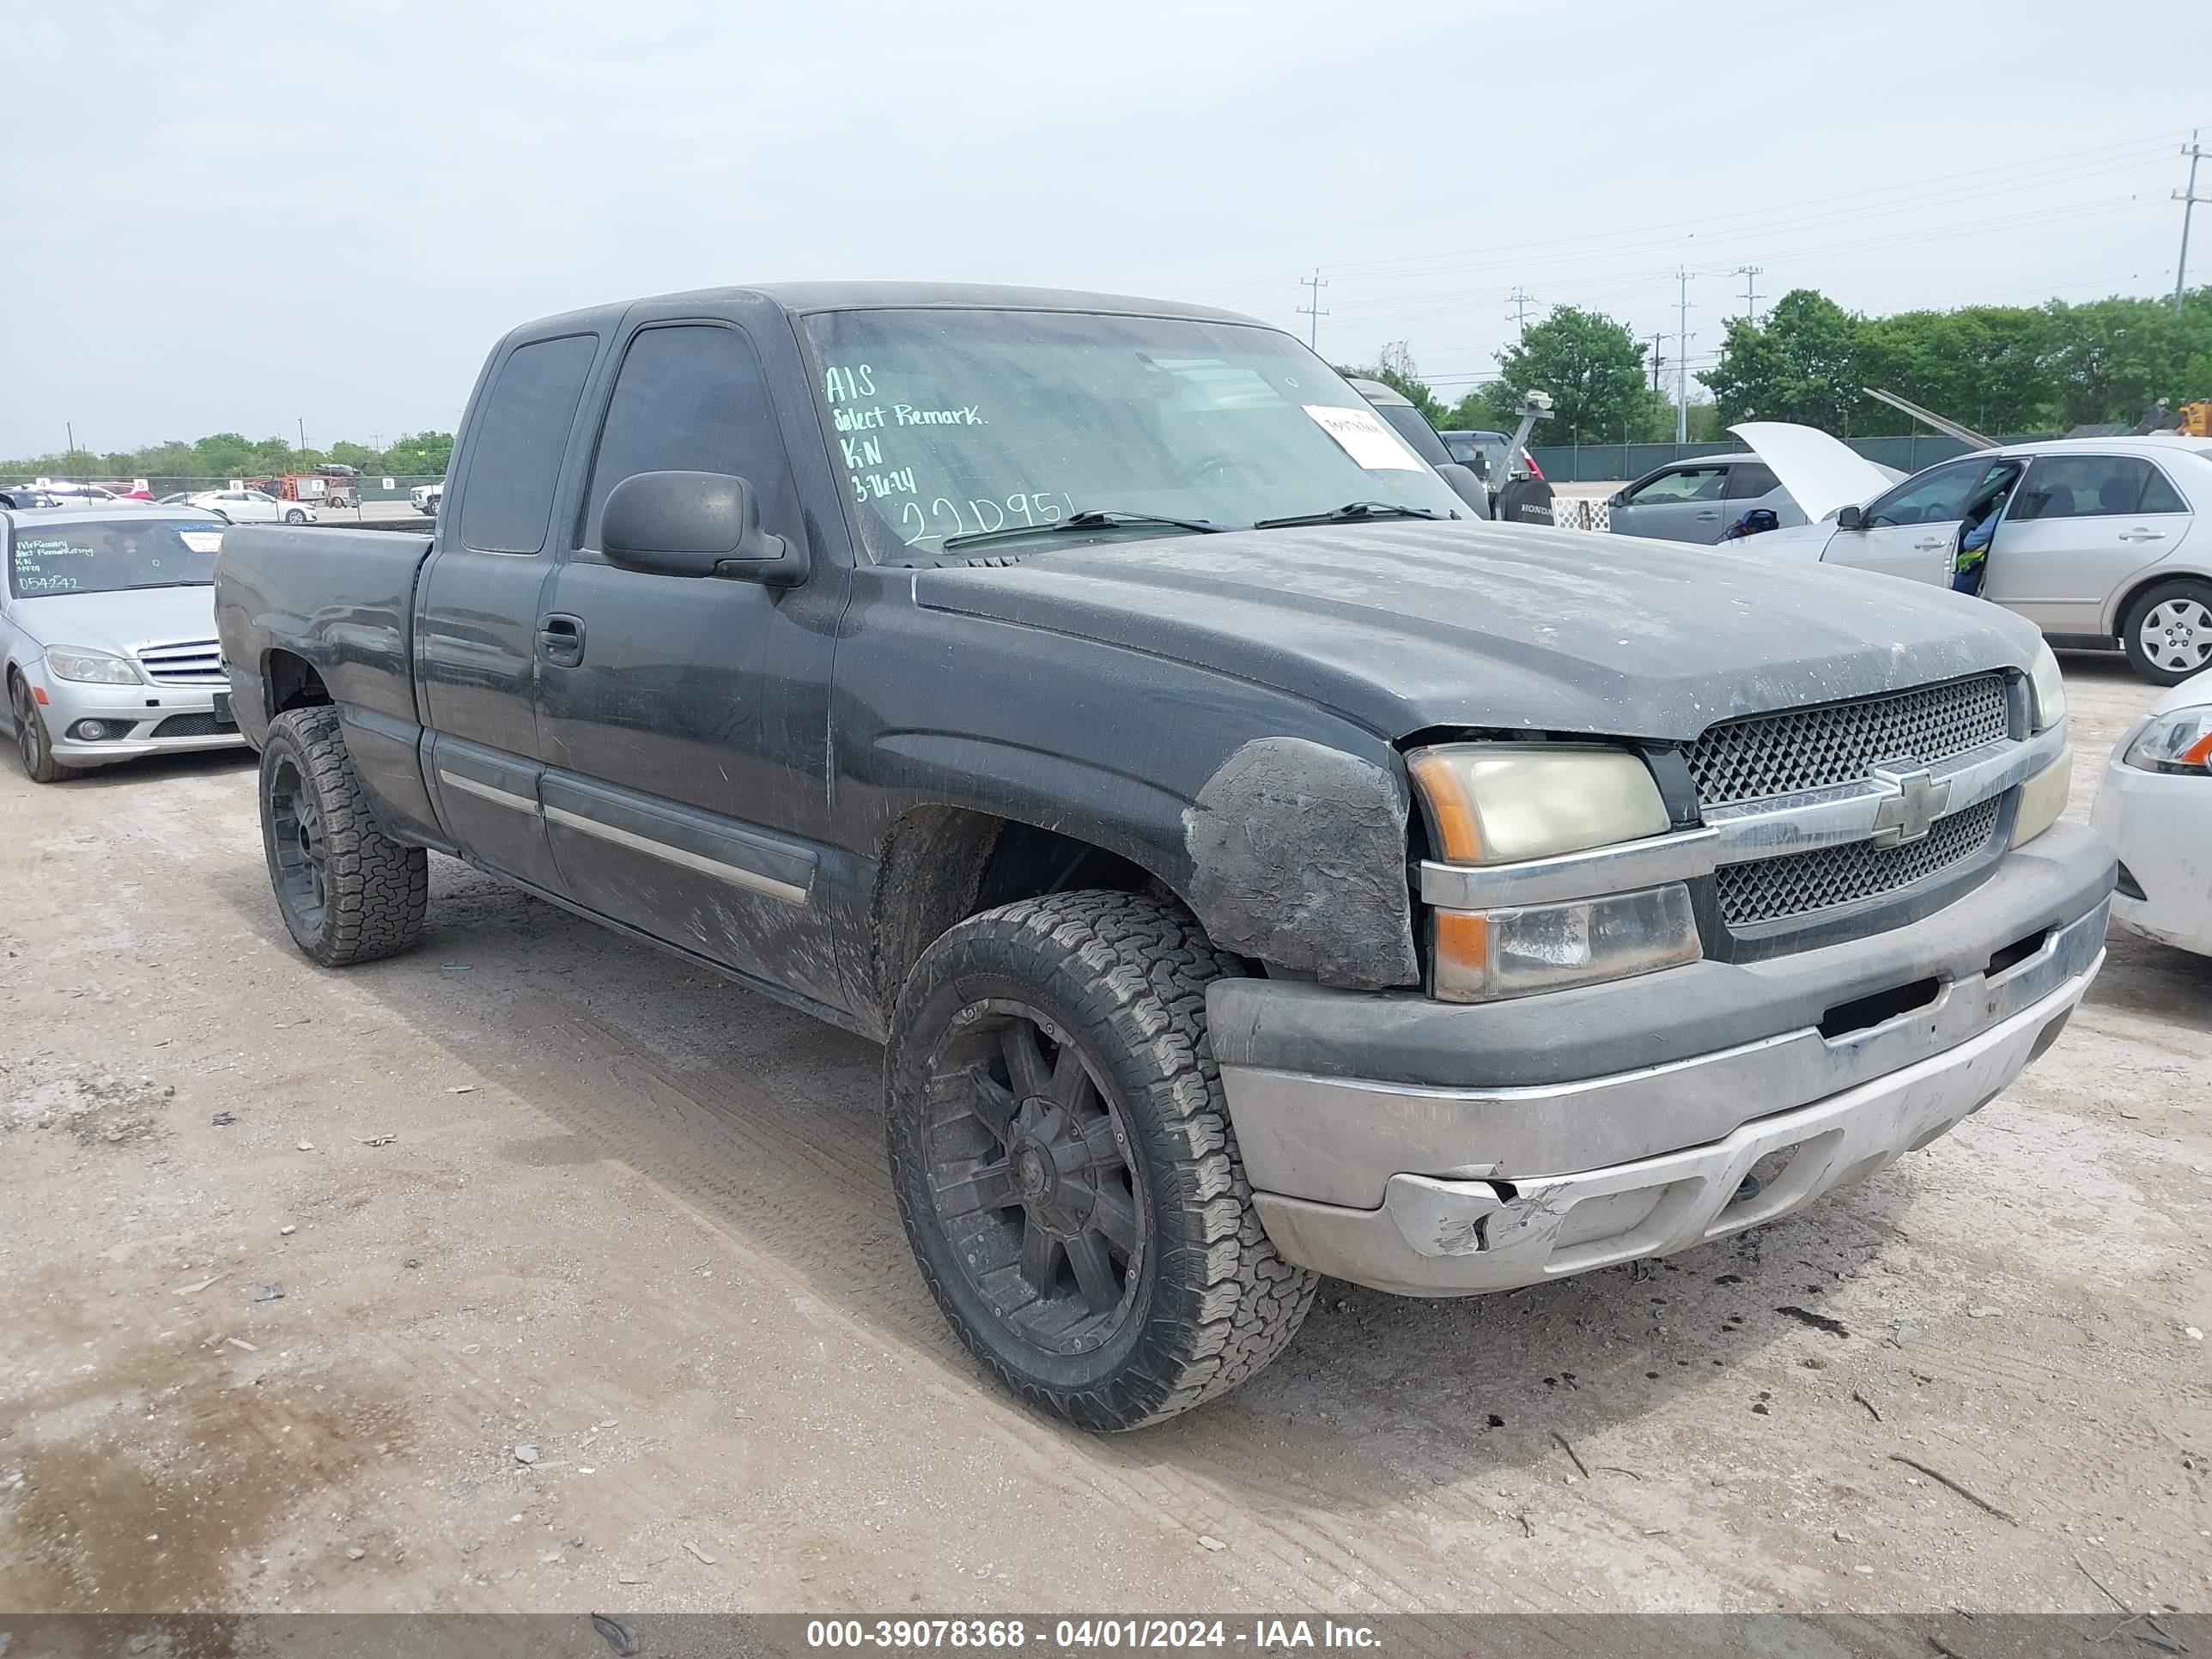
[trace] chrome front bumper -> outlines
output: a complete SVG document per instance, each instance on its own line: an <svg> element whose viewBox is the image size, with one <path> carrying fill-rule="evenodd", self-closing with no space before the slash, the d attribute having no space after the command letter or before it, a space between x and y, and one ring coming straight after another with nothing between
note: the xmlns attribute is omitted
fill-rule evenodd
<svg viewBox="0 0 2212 1659"><path fill-rule="evenodd" d="M1838 1188L1866 1179L1905 1152L1924 1147L2001 1092L2058 1034L2104 959L2101 949L2087 968L2014 1015L1954 1048L1817 1103L1755 1120L1711 1145L1573 1174L1508 1182L1393 1175L1378 1210L1349 1208L1267 1193L1255 1194L1258 1212L1276 1249L1289 1261L1388 1291L1426 1297L1504 1291L1644 1257L1668 1255L1779 1218ZM1729 1056L1713 1056L1710 1086L1726 1089Z"/></svg>
<svg viewBox="0 0 2212 1659"><path fill-rule="evenodd" d="M1861 939L1747 964L1706 961L1623 981L1501 1003L1452 1006L1405 994L1366 995L1279 981L1221 980L1209 992L1209 1028L1244 1167L1268 1234L1288 1259L1344 1279L1401 1293L1447 1296L1505 1289L1689 1246L1779 1216L1933 1139L1991 1098L2056 1037L2103 962L2112 868L2110 851L2087 830L2064 824L2006 857L1983 887L1920 921Z"/></svg>

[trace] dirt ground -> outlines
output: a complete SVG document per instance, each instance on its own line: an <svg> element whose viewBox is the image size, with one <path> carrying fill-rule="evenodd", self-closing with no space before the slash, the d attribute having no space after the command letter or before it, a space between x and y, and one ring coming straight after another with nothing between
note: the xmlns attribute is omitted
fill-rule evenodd
<svg viewBox="0 0 2212 1659"><path fill-rule="evenodd" d="M1241 1394L1154 1431L1097 1439L1030 1414L988 1383L942 1325L908 1258L884 1173L874 1048L435 860L431 935L411 957L345 974L313 970L285 940L264 880L247 759L210 757L38 788L0 770L0 1611L667 1610L2053 1610L2212 1607L2212 1392L2201 1330L2212 1328L2212 963L2124 938L2059 1047L1998 1103L1869 1184L1750 1238L1495 1299L1423 1304L1330 1285L1298 1342ZM2152 695L2109 661L2073 659L2077 816L2086 811L2112 739Z"/></svg>

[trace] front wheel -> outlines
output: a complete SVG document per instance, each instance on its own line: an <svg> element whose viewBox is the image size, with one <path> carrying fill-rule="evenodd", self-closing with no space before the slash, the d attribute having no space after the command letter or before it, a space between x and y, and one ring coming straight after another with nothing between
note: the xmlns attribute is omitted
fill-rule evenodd
<svg viewBox="0 0 2212 1659"><path fill-rule="evenodd" d="M265 855L280 913L299 948L323 966L343 966L398 954L415 944L428 911L427 853L387 838L371 816L333 708L319 707L287 712L272 721L262 751L259 790Z"/></svg>
<svg viewBox="0 0 2212 1659"><path fill-rule="evenodd" d="M295 509L286 511L283 516L283 521L288 525L304 525L307 521L307 517L304 512Z"/></svg>
<svg viewBox="0 0 2212 1659"><path fill-rule="evenodd" d="M2132 669L2139 677L2161 685L2172 685L2212 665L2212 584L2193 578L2180 578L2160 583L2145 591L2130 607L2122 624L2122 642Z"/></svg>
<svg viewBox="0 0 2212 1659"><path fill-rule="evenodd" d="M76 769L64 765L55 758L43 716L27 684L20 676L11 676L8 687L19 762L29 780L40 784L56 783L72 775Z"/></svg>
<svg viewBox="0 0 2212 1659"><path fill-rule="evenodd" d="M1095 891L1055 895L1007 906L963 921L925 951L898 997L885 1060L890 1168L902 1217L925 1279L957 1336L1001 1382L1028 1401L1088 1429L1127 1430L1162 1419L1227 1392L1261 1370L1292 1339L1310 1306L1318 1278L1277 1255L1254 1209L1205 1029L1206 984L1237 969L1181 908L1132 894Z"/></svg>

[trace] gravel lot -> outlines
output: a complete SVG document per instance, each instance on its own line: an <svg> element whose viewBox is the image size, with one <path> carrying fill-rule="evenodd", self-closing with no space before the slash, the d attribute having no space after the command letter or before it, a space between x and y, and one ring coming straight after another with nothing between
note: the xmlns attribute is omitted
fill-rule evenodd
<svg viewBox="0 0 2212 1659"><path fill-rule="evenodd" d="M1332 1285L1291 1352L1240 1395L1153 1432L1099 1440L1033 1417L987 1383L942 1325L909 1261L883 1174L873 1048L435 860L431 936L412 957L346 974L313 970L285 940L266 886L245 757L148 765L42 790L0 769L0 1611L678 1609L919 1611L1982 1609L2209 1607L2212 1262L2212 963L2124 938L2058 1048L1996 1104L1872 1182L1753 1237L1493 1300L1419 1304ZM2109 660L2071 660L2081 816L2113 737L2152 695Z"/></svg>

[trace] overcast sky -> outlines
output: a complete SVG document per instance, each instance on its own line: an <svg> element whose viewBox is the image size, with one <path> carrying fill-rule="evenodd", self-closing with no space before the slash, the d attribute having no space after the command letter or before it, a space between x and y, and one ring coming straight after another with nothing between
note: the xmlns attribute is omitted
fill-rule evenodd
<svg viewBox="0 0 2212 1659"><path fill-rule="evenodd" d="M1692 265L1691 355L1708 360L1755 264L1762 300L1809 284L1864 311L2172 289L2187 128L2212 123L2212 31L2196 6L2023 0L2003 3L1364 5L1212 0L769 5L659 0L162 5L106 0L69 21L17 20L9 32L9 256L0 267L0 457L83 446L107 451L222 429L361 440L454 425L484 351L511 325L585 303L779 277L914 277L1041 283L1206 300L1305 331L1298 276L1321 267L1323 354L1364 362L1398 338L1449 391L1482 377L1512 332L1508 293L1599 307L1647 334L1674 328L1675 264ZM2198 216L2197 279L2212 282L2212 210Z"/></svg>

